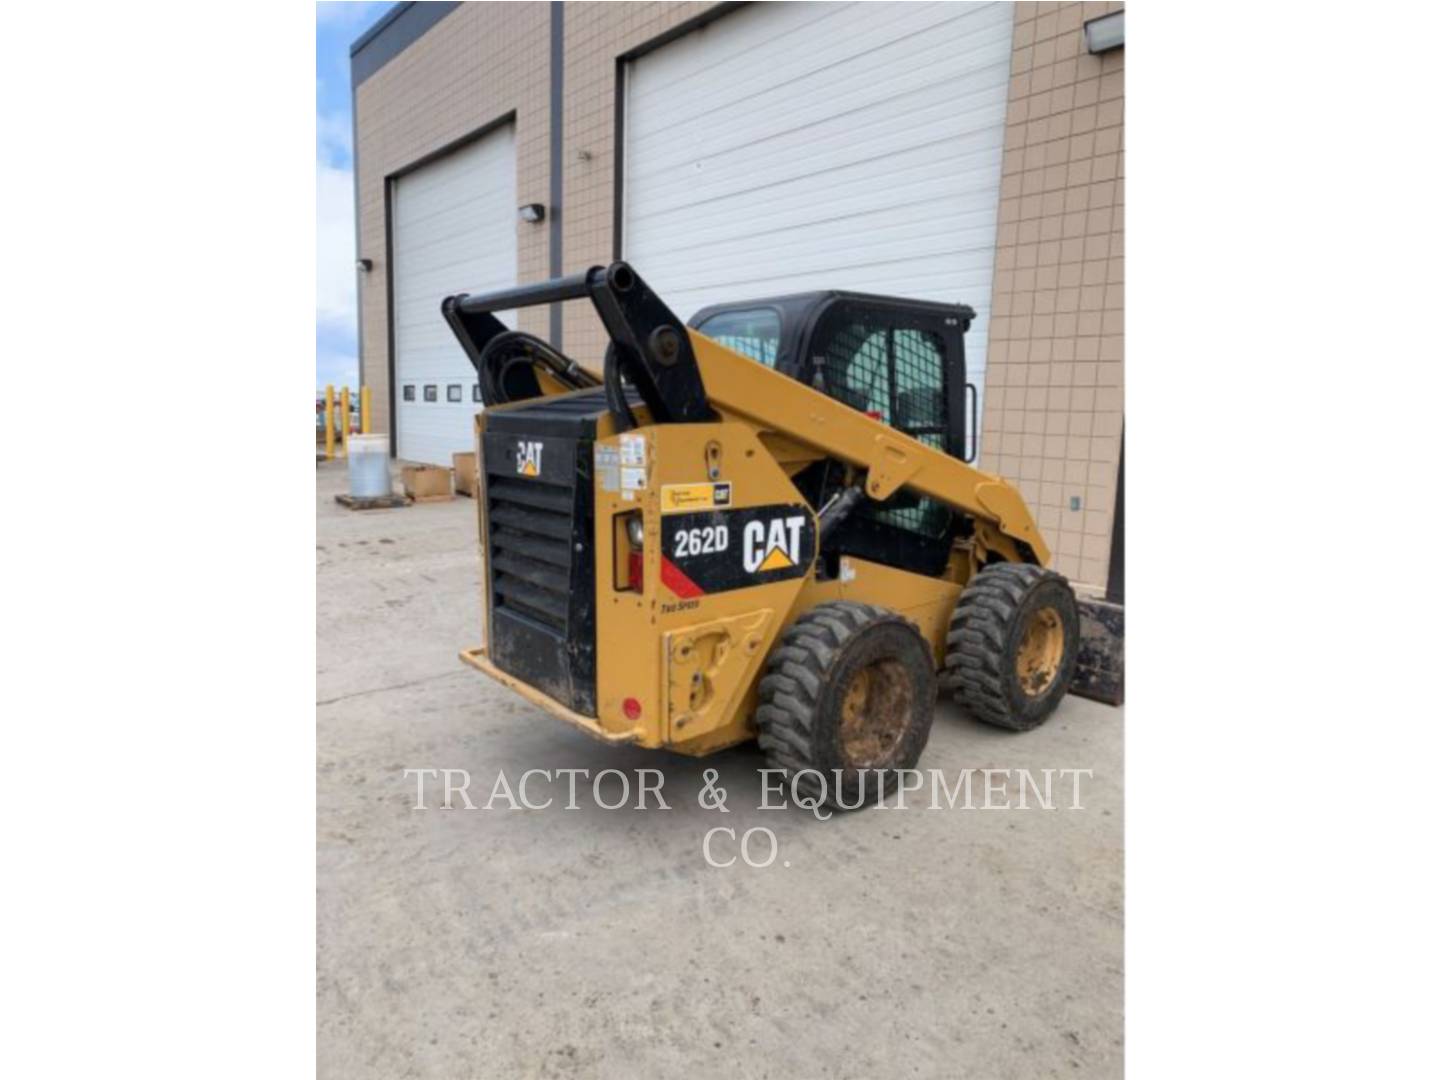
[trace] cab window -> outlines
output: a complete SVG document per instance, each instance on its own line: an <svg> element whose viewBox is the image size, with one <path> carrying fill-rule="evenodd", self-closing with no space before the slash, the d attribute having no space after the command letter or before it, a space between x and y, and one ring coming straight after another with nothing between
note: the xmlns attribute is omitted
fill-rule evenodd
<svg viewBox="0 0 1440 1080"><path fill-rule="evenodd" d="M724 346L758 361L768 367L774 368L778 356L781 324L778 313L768 308L717 312L699 324L696 329Z"/></svg>
<svg viewBox="0 0 1440 1080"><path fill-rule="evenodd" d="M823 392L943 452L947 451L945 342L939 333L926 327L900 325L878 312L842 305L836 308L817 333L814 350L823 373L819 384ZM883 505L863 504L858 516L933 538L948 536L952 515L944 505L924 497L903 492Z"/></svg>

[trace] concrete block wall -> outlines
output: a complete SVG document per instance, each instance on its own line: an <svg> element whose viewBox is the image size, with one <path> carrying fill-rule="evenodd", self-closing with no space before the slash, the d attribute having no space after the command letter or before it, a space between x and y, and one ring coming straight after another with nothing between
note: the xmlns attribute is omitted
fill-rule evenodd
<svg viewBox="0 0 1440 1080"><path fill-rule="evenodd" d="M980 465L1018 484L1054 551L1053 566L1079 584L1104 587L1107 581L1124 412L1124 47L1095 57L1084 49L1083 22L1125 7L1122 3L1017 3L1004 159Z"/></svg>

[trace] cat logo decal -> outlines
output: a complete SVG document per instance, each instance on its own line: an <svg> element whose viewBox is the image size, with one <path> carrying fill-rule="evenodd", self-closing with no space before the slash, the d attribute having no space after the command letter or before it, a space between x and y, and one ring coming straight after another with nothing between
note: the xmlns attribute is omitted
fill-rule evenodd
<svg viewBox="0 0 1440 1080"><path fill-rule="evenodd" d="M755 520L746 524L742 537L744 566L747 573L760 573L794 568L801 560L801 538L807 519L801 515L777 517L767 521Z"/></svg>
<svg viewBox="0 0 1440 1080"><path fill-rule="evenodd" d="M530 477L537 477L541 476L543 445L541 441L521 441L517 443L516 470L519 475Z"/></svg>

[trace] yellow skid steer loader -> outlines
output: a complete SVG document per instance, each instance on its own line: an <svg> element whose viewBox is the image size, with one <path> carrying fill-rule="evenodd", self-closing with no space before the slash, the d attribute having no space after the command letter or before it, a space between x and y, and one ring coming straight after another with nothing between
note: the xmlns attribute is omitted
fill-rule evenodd
<svg viewBox="0 0 1440 1080"><path fill-rule="evenodd" d="M964 338L975 313L965 306L829 291L709 307L684 325L628 264L620 262L545 283L443 300L442 313L477 370L486 409L477 416L480 533L485 581L485 643L461 658L546 711L602 740L703 755L756 737L773 767L786 769L799 789L848 806L882 796L898 770L914 768L928 739L937 689L946 687L977 720L1021 731L1043 723L1068 692L1080 637L1076 601L1066 579L1044 568L1050 552L1016 489L964 461L976 398L965 377ZM533 335L507 329L495 313L588 297L611 339L600 378Z"/></svg>

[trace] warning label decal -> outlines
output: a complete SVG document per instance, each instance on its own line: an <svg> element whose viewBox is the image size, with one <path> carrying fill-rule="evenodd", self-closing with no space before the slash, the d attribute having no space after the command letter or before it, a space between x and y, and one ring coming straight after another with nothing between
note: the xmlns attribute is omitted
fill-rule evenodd
<svg viewBox="0 0 1440 1080"><path fill-rule="evenodd" d="M729 508L732 501L732 491L730 482L667 484L661 487L661 513L667 513Z"/></svg>

